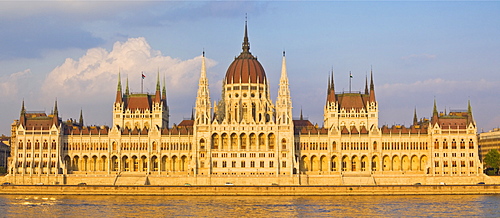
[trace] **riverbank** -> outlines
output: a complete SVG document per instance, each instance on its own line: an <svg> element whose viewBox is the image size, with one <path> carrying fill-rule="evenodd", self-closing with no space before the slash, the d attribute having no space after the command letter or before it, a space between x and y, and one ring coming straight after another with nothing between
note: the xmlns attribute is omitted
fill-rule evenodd
<svg viewBox="0 0 500 218"><path fill-rule="evenodd" d="M362 196L395 195L496 195L500 194L500 185L394 185L372 186L281 186L277 185L273 186L236 186L232 185L216 186L193 186L189 185L181 186L119 186L85 185L5 185L0 187L0 195L119 195L142 196L349 196L353 195Z"/></svg>

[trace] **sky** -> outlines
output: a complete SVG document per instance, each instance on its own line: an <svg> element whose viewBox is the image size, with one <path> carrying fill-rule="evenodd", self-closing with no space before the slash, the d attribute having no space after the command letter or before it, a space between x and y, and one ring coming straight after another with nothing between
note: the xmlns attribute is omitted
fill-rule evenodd
<svg viewBox="0 0 500 218"><path fill-rule="evenodd" d="M78 119L82 110L86 125L110 125L119 72L124 83L129 80L131 92L140 92L141 72L145 74L144 91L154 93L157 72L166 82L171 125L190 117L195 101L203 50L207 59L207 73L212 101L220 100L222 80L228 67L241 50L246 19L251 50L264 67L270 83L273 102L276 98L281 68L282 51L286 51L287 66L293 106L294 117L299 117L302 109L303 116L322 127L328 77L333 68L336 92L349 91L349 71L352 75L352 91L364 90L365 80L372 69L379 110L379 125L411 125L415 109L419 118L431 116L435 99L439 111L445 111L466 109L470 100L479 133L500 126L500 2L492 1L481 2L443 1L434 2L406 1L367 2L355 1L106 1L68 1L0 1L0 96L3 101L0 117L0 134L10 135L10 126L19 116L23 99L27 110L51 112L57 99L59 114L63 120Z"/></svg>

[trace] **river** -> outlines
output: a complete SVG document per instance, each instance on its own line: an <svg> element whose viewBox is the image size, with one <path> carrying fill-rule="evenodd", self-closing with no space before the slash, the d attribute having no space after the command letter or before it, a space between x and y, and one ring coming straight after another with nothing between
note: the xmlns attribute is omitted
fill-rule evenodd
<svg viewBox="0 0 500 218"><path fill-rule="evenodd" d="M283 197L227 196L191 196L187 197L177 196L93 196L49 195L45 196L37 195L0 195L0 217L7 217L161 217L183 216L198 217L330 217L334 216L349 217L449 217L463 216L470 217L498 217L500 213L500 195L418 195L396 196L315 196L297 197L289 196Z"/></svg>

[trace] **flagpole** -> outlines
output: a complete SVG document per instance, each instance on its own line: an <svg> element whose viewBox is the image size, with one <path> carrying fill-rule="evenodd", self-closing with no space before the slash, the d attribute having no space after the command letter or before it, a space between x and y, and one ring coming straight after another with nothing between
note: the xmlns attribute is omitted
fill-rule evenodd
<svg viewBox="0 0 500 218"><path fill-rule="evenodd" d="M351 93L351 88L352 74L350 70L349 75L349 93Z"/></svg>
<svg viewBox="0 0 500 218"><path fill-rule="evenodd" d="M141 95L143 92L143 84L144 76L143 72L141 72Z"/></svg>

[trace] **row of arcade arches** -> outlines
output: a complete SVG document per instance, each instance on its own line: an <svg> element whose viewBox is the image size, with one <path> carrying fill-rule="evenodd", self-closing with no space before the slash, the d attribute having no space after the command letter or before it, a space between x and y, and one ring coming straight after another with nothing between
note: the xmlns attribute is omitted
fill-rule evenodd
<svg viewBox="0 0 500 218"><path fill-rule="evenodd" d="M403 156L395 155L391 156L387 155L380 156L376 155L370 156L365 155L357 156L359 155L347 156L349 155L339 156L334 155L330 157L325 155L311 155L313 156L302 155L300 161L300 170L302 173L309 172L325 172L348 171L354 172L371 171L424 171L426 167L428 159L427 155L401 155Z"/></svg>
<svg viewBox="0 0 500 218"><path fill-rule="evenodd" d="M68 154L64 159L65 165L69 173L82 172L157 172L187 172L188 170L189 162L191 158L185 155L175 155L169 156L165 155L160 158L156 155L149 157L145 155L123 155L120 157L116 155L112 155L110 159L105 155L100 156L95 155L91 156L84 155L84 156L75 155L71 157Z"/></svg>

